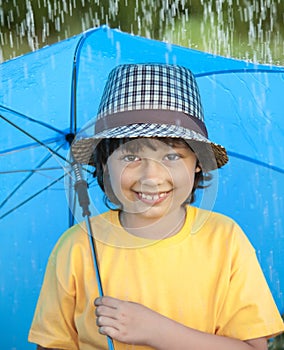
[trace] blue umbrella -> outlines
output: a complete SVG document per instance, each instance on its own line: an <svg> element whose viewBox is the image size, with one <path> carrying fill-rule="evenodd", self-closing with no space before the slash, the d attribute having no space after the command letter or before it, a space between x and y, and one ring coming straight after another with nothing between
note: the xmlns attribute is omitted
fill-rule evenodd
<svg viewBox="0 0 284 350"><path fill-rule="evenodd" d="M281 260L284 255L284 225L283 221L284 205L284 124L283 111L284 67L260 65L213 55L127 34L104 26L4 63L0 65L0 118L1 138L0 153L1 157L0 170L1 181L0 198L1 249L0 258L1 275L0 279L2 334L0 344L2 349L33 349L33 345L27 343L27 334L32 318L48 257L54 244L65 229L74 223L73 211L74 195L65 161L72 139L95 115L107 76L111 69L118 64L136 62L162 62L179 64L190 68L197 78L201 93L210 137L228 148L230 163L213 175L217 178L218 192L210 200L210 208L230 216L240 224L255 247L262 267L280 311L284 312L284 265ZM90 187L93 214L106 210L99 187L90 180ZM197 203L202 206L208 205L201 195Z"/></svg>

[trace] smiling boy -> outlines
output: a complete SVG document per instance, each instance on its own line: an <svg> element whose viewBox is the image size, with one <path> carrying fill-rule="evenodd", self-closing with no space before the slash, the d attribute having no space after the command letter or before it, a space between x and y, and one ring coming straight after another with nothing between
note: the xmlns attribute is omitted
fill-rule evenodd
<svg viewBox="0 0 284 350"><path fill-rule="evenodd" d="M198 88L191 72L185 67L148 63L117 66L110 74L101 101L93 135L76 141L72 148L76 162L95 165L95 176L113 209L91 219L91 225L95 234L100 270L105 296L99 297L88 239L84 225L76 225L63 234L50 256L42 289L28 340L38 344L38 349L61 349L75 350L107 349L105 334L112 338L116 350L137 349L142 350L267 350L267 339L283 331L283 324L259 265L254 249L239 226L228 217L192 206L195 190L204 186L210 171L222 167L228 160L225 148L208 140Z"/></svg>

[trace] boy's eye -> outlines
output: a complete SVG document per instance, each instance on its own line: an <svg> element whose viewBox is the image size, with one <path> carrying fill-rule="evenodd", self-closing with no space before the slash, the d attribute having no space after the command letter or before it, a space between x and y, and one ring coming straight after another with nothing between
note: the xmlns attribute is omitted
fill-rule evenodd
<svg viewBox="0 0 284 350"><path fill-rule="evenodd" d="M176 153L171 153L173 154L167 154L164 158L166 159L164 160L174 161L179 160L181 157L181 155Z"/></svg>
<svg viewBox="0 0 284 350"><path fill-rule="evenodd" d="M135 162L140 160L140 158L136 155L128 154L130 155L124 155L122 158L123 161L128 162Z"/></svg>

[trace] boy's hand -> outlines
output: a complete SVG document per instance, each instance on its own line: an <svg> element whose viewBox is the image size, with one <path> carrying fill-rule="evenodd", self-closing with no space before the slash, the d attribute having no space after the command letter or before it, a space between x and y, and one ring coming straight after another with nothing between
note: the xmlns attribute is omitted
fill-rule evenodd
<svg viewBox="0 0 284 350"><path fill-rule="evenodd" d="M189 328L166 317L140 304L121 300L106 296L95 300L97 323L100 333L108 336L118 341L129 344L150 346L155 349L180 349L219 350L267 350L267 341L265 337L243 341L223 336L206 333Z"/></svg>
<svg viewBox="0 0 284 350"><path fill-rule="evenodd" d="M158 325L158 321L161 315L146 307L140 304L121 300L106 296L95 300L96 311L95 312L97 319L96 321L99 328L99 332L123 343L141 345L150 345L151 339L156 333Z"/></svg>

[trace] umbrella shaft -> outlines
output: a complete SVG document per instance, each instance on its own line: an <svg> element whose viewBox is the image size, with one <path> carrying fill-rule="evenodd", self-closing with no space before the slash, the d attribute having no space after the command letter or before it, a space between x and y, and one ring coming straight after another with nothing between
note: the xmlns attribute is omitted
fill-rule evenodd
<svg viewBox="0 0 284 350"><path fill-rule="evenodd" d="M85 218L88 233L90 244L93 258L94 266L96 274L97 283L99 295L101 297L104 295L102 285L100 273L98 263L97 253L91 225L90 222L90 218L87 214L86 219ZM113 343L111 338L107 336L108 348L110 350L114 350L114 348Z"/></svg>

